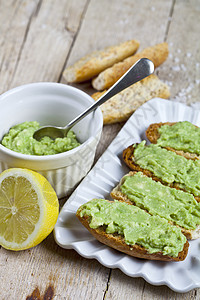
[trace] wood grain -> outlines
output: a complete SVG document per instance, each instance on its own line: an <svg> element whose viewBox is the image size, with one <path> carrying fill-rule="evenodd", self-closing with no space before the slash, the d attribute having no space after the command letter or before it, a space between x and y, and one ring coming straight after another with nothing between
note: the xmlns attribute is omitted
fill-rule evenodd
<svg viewBox="0 0 200 300"><path fill-rule="evenodd" d="M140 0L18 0L0 1L0 94L13 87L31 82L46 81L52 81L65 83L62 74L65 67L90 52L130 39L138 39L140 43L140 49L165 41L169 43L170 54L167 60L156 72L161 80L169 84L171 88L171 100L189 103L195 101L199 101L200 85L199 21L200 3L196 0L152 0L146 1ZM97 261L83 258L73 250L66 250L59 247L51 234L48 238L35 248L20 252L12 252L0 248L0 265L1 269L0 276L1 285L0 294L0 299L6 300L21 299L80 299L102 300L107 299L118 300L125 299L200 299L199 288L184 294L178 294L165 287L152 286L141 278L130 278L118 270L111 270L103 266ZM95 160L99 158L120 130L123 124L117 124L104 127ZM91 88L90 81L76 86L90 94L95 91ZM60 200L61 206L67 199Z"/></svg>
<svg viewBox="0 0 200 300"><path fill-rule="evenodd" d="M180 102L188 104L195 102L200 101L199 95L200 93L200 57L199 44L197 40L197 31L200 29L200 1L185 1L177 0L173 8L173 13L170 19L170 23L166 40L168 42L170 54L168 59L168 63L161 66L158 71L159 76L167 83L171 86L171 99ZM193 21L195 20L199 20L198 22Z"/></svg>

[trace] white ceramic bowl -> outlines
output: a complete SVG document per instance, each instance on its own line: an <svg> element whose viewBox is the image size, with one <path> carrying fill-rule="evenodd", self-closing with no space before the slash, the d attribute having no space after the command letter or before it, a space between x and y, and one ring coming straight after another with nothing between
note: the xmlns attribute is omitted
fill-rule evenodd
<svg viewBox="0 0 200 300"><path fill-rule="evenodd" d="M90 96L80 90L64 84L43 82L45 83L34 83L21 86L8 91L0 96L0 141L12 126L27 121L37 121L42 125L52 125L63 126L92 104L94 101ZM19 167L31 169L37 171L46 177L52 185L56 192L59 198L69 194L80 181L87 173L90 169L94 160L96 148L101 135L103 124L103 118L99 107L96 111L91 113L72 128L81 144L80 146L67 152L53 155L40 156L23 154L12 151L0 144L0 172L11 167Z"/></svg>

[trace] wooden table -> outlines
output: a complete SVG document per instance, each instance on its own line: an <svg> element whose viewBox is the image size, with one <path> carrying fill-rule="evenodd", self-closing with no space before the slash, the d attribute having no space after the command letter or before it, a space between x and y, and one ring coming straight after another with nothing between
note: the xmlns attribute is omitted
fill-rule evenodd
<svg viewBox="0 0 200 300"><path fill-rule="evenodd" d="M156 70L156 74L171 87L171 101L180 101L188 104L200 101L200 53L199 49L200 15L200 0L192 0L99 0L2 0L0 4L0 94L16 86L32 82L47 81L66 83L61 75L65 67L89 52L130 39L138 39L140 43L140 49L160 42L167 41L169 45L170 54L166 62ZM35 248L25 251L13 252L0 249L0 299L12 300L17 299L96 299L200 299L199 288L184 294L175 293L165 286L160 287L152 286L140 278L130 278L117 269L113 270L106 268L96 261L83 258L74 251L61 249L55 242L52 234ZM123 124L104 126L102 137L97 150L96 160L104 151L116 135ZM88 83L77 86L89 93L93 91ZM61 205L67 200L61 200Z"/></svg>

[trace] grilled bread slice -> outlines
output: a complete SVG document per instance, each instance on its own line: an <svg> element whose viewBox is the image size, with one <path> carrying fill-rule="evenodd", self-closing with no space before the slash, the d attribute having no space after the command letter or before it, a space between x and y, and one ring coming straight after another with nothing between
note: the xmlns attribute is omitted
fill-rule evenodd
<svg viewBox="0 0 200 300"><path fill-rule="evenodd" d="M95 228L91 228L90 223L92 218L86 214L81 214L84 204L77 211L76 215L80 221L95 238L102 243L110 247L127 254L134 257L151 260L172 261L181 261L185 259L187 255L188 251L189 244L187 240L180 236L179 235L179 240L181 237L183 243L182 248L179 252L177 256L164 255L161 251L154 253L149 253L146 248L136 243L132 245L127 244L123 235L116 233L112 234L106 232L106 226L99 226ZM170 226L170 232L173 231L175 226ZM104 199L101 201L109 201ZM115 203L114 201L110 203ZM128 203L124 205L129 205Z"/></svg>

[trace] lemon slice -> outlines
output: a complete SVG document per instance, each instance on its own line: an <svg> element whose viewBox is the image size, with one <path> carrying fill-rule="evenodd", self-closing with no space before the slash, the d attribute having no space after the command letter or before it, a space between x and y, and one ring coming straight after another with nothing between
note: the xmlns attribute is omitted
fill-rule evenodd
<svg viewBox="0 0 200 300"><path fill-rule="evenodd" d="M22 250L30 248L38 244L51 233L57 220L59 209L58 199L55 192L50 184L45 177L36 172L30 170L18 168L13 168L5 171L0 174L0 245L6 249L15 250Z"/></svg>

